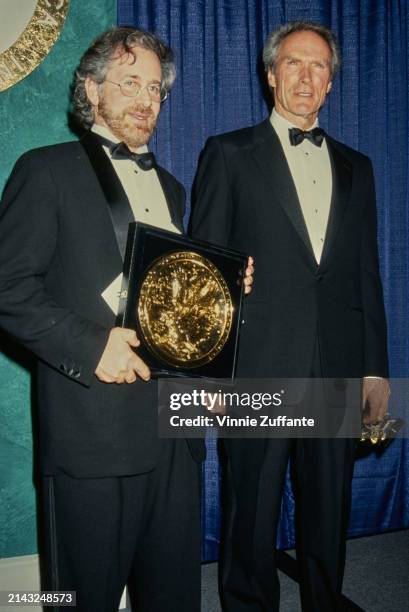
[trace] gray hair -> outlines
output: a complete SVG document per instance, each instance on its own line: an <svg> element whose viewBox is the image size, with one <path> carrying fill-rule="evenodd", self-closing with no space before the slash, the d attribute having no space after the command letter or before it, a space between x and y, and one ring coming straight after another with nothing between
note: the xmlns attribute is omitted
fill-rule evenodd
<svg viewBox="0 0 409 612"><path fill-rule="evenodd" d="M284 39L291 34L297 32L310 31L319 35L328 45L330 49L332 57L331 64L331 77L333 78L340 68L341 60L339 46L334 34L329 29L322 25L314 22L304 21L293 21L284 24L269 34L263 49L263 61L266 72L270 69L274 69L275 64L278 56L280 46Z"/></svg>
<svg viewBox="0 0 409 612"><path fill-rule="evenodd" d="M94 111L86 93L85 82L88 77L100 85L104 82L109 65L114 56L116 51L130 53L135 45L154 52L160 61L162 72L162 79L161 86L164 93L169 91L176 77L176 72L172 50L163 43L156 35L140 29L124 27L114 27L105 32L98 37L84 54L76 71L73 87L72 101L74 114L79 123L86 128L91 127L94 121Z"/></svg>

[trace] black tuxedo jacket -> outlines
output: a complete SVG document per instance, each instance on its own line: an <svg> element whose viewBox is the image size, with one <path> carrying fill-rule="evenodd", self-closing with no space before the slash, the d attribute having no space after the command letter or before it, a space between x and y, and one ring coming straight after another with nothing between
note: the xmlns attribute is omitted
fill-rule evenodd
<svg viewBox="0 0 409 612"><path fill-rule="evenodd" d="M82 141L46 147L28 152L18 160L6 188L1 208L0 233L0 325L38 357L38 379L41 465L45 474L54 474L63 471L73 476L84 477L112 476L142 473L154 468L158 455L156 383L138 381L130 386L100 383L94 373L104 349L111 328L115 326L115 316L100 295L122 270L121 252L129 221L133 219L128 200L112 165L94 134L90 131ZM183 231L184 189L164 168L157 169L174 224ZM196 459L203 458L203 445L198 441L191 441L191 449Z"/></svg>
<svg viewBox="0 0 409 612"><path fill-rule="evenodd" d="M195 184L195 199L191 230L196 237L246 252L255 258L254 290L245 300L237 375L253 377L309 377L318 333L320 343L323 375L327 377L360 377L364 375L387 376L386 324L378 262L376 209L373 174L370 161L367 157L328 137L327 141L332 165L333 192L327 231L320 265L316 263L294 184L279 139L268 119L257 126L210 138L203 152Z"/></svg>

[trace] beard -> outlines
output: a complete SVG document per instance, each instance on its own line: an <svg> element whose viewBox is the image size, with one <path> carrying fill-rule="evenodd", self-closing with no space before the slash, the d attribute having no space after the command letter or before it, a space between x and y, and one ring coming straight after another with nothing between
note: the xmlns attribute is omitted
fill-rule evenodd
<svg viewBox="0 0 409 612"><path fill-rule="evenodd" d="M157 118L151 109L136 103L132 103L120 112L114 113L105 102L103 97L98 104L98 115L103 119L110 130L117 138L125 143L130 148L137 148L143 145L147 144L156 126ZM138 121L130 117L128 113L136 113L144 117Z"/></svg>

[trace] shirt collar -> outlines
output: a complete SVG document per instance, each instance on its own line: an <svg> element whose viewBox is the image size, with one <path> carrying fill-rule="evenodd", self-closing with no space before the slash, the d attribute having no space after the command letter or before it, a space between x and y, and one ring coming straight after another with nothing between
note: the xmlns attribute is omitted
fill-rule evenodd
<svg viewBox="0 0 409 612"><path fill-rule="evenodd" d="M94 123L91 128L91 131L115 143L119 143L120 141L109 129L104 126ZM143 145L137 149L136 153L145 153L149 151L147 145Z"/></svg>
<svg viewBox="0 0 409 612"><path fill-rule="evenodd" d="M273 127L280 138L280 140L285 139L286 142L289 142L288 130L296 126L281 115L273 108L272 112L270 116L270 121ZM318 117L308 129L310 130L319 126Z"/></svg>

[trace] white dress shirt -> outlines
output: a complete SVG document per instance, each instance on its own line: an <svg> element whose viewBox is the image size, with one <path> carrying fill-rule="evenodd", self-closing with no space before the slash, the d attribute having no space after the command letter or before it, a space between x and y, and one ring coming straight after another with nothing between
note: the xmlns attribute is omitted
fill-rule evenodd
<svg viewBox="0 0 409 612"><path fill-rule="evenodd" d="M112 160L108 145L102 147L109 158L123 187L131 206L135 221L149 224L165 230L180 234L180 230L172 223L169 210L164 193L155 169L145 171L140 169L134 161L126 159L120 160ZM122 286L122 273L112 281L102 294L103 298L115 314L117 314ZM115 143L121 142L106 127L94 124L91 129L97 134ZM138 154L147 152L149 148L145 145L137 149Z"/></svg>
<svg viewBox="0 0 409 612"><path fill-rule="evenodd" d="M111 161L113 166L124 189L131 206L136 221L146 223L160 228L166 230L180 233L179 229L172 223L168 206L156 170L152 168L151 170L141 170L134 161L126 159L120 160L112 160L108 146L102 146ZM92 127L92 131L116 143L121 142L108 129L95 123ZM144 153L148 151L147 145L137 148L137 153Z"/></svg>
<svg viewBox="0 0 409 612"><path fill-rule="evenodd" d="M320 262L328 221L332 192L332 174L329 154L325 138L320 148L305 138L298 146L291 145L289 138L289 128L296 127L273 109L270 119L271 123L279 138L292 176L317 263ZM316 120L310 129L316 128L318 124Z"/></svg>
<svg viewBox="0 0 409 612"><path fill-rule="evenodd" d="M295 186L317 263L320 262L328 221L332 194L332 172L328 149L325 138L320 148L306 139L296 147L290 144L288 129L295 126L273 109L270 120L281 142ZM309 129L319 126L317 119ZM366 376L365 378L380 379L376 376Z"/></svg>

